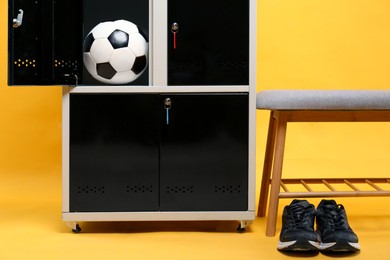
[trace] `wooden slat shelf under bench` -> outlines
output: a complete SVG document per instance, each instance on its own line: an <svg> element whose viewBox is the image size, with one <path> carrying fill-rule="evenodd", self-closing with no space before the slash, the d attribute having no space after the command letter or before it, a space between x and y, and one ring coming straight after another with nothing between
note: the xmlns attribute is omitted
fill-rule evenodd
<svg viewBox="0 0 390 260"><path fill-rule="evenodd" d="M360 196L365 197L386 196L390 196L390 178L318 178L304 179L298 178L300 179L282 179L280 183L282 190L279 194L279 198L296 198L319 197L355 197ZM291 191L290 185L299 185L303 187L303 191ZM348 190L340 190L339 187L335 188L334 184L343 184L350 189ZM312 187L314 183L317 187ZM355 185L359 184L360 188Z"/></svg>

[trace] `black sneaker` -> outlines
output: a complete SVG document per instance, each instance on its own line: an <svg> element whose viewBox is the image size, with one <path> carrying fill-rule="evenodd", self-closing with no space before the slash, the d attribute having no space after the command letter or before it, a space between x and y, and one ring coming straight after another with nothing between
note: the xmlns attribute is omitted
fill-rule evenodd
<svg viewBox="0 0 390 260"><path fill-rule="evenodd" d="M282 219L282 227L277 248L284 251L318 251L319 242L316 234L314 230L315 207L306 200L296 200L296 199L291 202L291 204L285 207L283 212Z"/></svg>
<svg viewBox="0 0 390 260"><path fill-rule="evenodd" d="M317 226L317 231L320 237L321 242L319 248L319 249L323 251L334 252L354 252L360 250L360 246L358 242L358 237L352 230L349 225L344 207L340 204L338 204L333 200L322 200L317 208L316 220Z"/></svg>

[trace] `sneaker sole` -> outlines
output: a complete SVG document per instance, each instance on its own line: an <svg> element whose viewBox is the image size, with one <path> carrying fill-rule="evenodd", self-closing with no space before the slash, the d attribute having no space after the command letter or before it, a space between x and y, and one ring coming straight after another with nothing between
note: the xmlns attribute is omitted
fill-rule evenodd
<svg viewBox="0 0 390 260"><path fill-rule="evenodd" d="M360 244L358 243L354 243L346 241L348 240L343 239L335 242L329 243L321 243L319 246L319 250L329 252L353 252L360 251Z"/></svg>
<svg viewBox="0 0 390 260"><path fill-rule="evenodd" d="M315 241L311 241L303 239L299 239L294 241L283 242L279 241L277 247L278 250L287 251L318 251L319 249L319 242Z"/></svg>

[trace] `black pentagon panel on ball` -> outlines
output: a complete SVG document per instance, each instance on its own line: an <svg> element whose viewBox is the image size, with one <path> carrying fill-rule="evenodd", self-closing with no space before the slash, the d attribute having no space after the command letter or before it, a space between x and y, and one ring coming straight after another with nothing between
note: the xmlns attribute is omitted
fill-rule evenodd
<svg viewBox="0 0 390 260"><path fill-rule="evenodd" d="M134 62L133 66L131 70L137 75L143 71L147 64L147 60L145 55L137 57L136 58Z"/></svg>
<svg viewBox="0 0 390 260"><path fill-rule="evenodd" d="M113 78L116 73L116 70L112 67L110 63L106 62L108 63L101 63L97 64L97 74L101 77L106 78L104 79L109 79Z"/></svg>
<svg viewBox="0 0 390 260"><path fill-rule="evenodd" d="M89 33L85 39L84 41L83 48L83 52L90 52L91 47L95 39L94 38L93 34L91 33Z"/></svg>
<svg viewBox="0 0 390 260"><path fill-rule="evenodd" d="M141 28L137 26L137 28L139 32L143 37L146 41L148 44L148 37L145 33Z"/></svg>
<svg viewBox="0 0 390 260"><path fill-rule="evenodd" d="M129 34L121 30L117 29L110 34L108 38L109 41L115 50L116 49L126 47L128 46Z"/></svg>

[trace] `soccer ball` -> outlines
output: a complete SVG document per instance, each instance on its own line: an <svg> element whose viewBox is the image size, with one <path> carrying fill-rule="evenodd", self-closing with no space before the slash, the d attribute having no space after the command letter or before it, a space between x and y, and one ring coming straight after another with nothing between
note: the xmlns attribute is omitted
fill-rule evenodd
<svg viewBox="0 0 390 260"><path fill-rule="evenodd" d="M83 48L83 60L86 68L93 78L103 83L110 84L126 84L131 82L138 78L145 69L147 65L148 47L148 43L147 39L143 33L134 23L124 20L119 20L115 21L109 21L100 23L89 32L84 41Z"/></svg>

